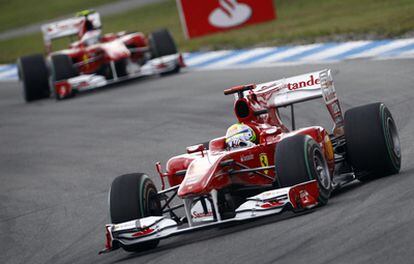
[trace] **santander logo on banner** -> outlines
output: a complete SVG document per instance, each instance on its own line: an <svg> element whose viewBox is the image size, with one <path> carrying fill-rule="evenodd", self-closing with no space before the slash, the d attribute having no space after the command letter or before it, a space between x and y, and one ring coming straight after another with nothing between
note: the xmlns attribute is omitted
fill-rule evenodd
<svg viewBox="0 0 414 264"><path fill-rule="evenodd" d="M181 20L186 37L191 38L238 28L248 25L272 20L276 18L276 11L273 5L273 0L187 0L176 0Z"/></svg>
<svg viewBox="0 0 414 264"><path fill-rule="evenodd" d="M252 13L251 8L247 4L239 3L235 0L219 0L219 7L212 12L209 17L209 22L213 25L220 28L224 28L236 26L241 24L247 21L250 17Z"/></svg>

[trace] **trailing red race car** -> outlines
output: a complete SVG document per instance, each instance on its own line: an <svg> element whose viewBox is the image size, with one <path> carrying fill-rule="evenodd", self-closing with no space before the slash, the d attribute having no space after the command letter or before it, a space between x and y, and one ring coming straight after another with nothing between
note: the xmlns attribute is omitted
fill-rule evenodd
<svg viewBox="0 0 414 264"><path fill-rule="evenodd" d="M93 11L86 10L78 13L76 17L48 24L42 26L43 37L48 55L46 59L40 54L21 57L17 60L19 77L23 85L24 99L28 102L49 97L53 95L59 100L73 96L77 92L100 87L116 82L147 75L177 73L184 64L181 55L178 51L170 33L165 29L154 32L147 37L142 33L138 32L129 33L124 32L101 34L101 23L99 14ZM52 52L51 41L59 38L77 36L78 40L70 44L68 49Z"/></svg>
<svg viewBox="0 0 414 264"><path fill-rule="evenodd" d="M106 247L102 252L108 252L120 247L128 251L138 251L156 247L160 239L229 222L246 220L279 213L285 210L301 211L326 204L333 189L355 180L368 181L381 176L399 173L401 162L401 149L396 125L388 108L382 103L374 103L350 109L343 115L335 90L330 69L256 85L252 84L234 87L223 92L227 94L236 94L234 110L238 123L230 127L225 136L211 140L207 147L203 144L187 147L187 153L169 159L164 173L159 162L155 164L162 183L162 190L158 191L148 175L141 173L135 173L119 176L112 183L109 196L111 224L106 225ZM322 97L334 123L332 133L320 126L314 126L295 129L293 104ZM278 108L291 106L292 131L281 122ZM170 187L165 189L164 178L168 180Z"/></svg>

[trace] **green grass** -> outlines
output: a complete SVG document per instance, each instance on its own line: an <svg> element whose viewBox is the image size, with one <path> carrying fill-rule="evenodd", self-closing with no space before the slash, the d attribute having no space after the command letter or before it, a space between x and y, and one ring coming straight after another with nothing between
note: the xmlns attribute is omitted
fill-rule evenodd
<svg viewBox="0 0 414 264"><path fill-rule="evenodd" d="M0 0L0 32L34 23L52 19L74 13L78 11L97 6L114 1L114 0L55 0Z"/></svg>
<svg viewBox="0 0 414 264"><path fill-rule="evenodd" d="M327 41L348 39L375 38L392 38L414 30L414 1L410 0L312 0L275 0L277 11L278 19L271 22L246 27L241 29L190 40L184 39L179 20L176 5L174 0L161 3L153 4L132 10L125 13L102 18L105 32L124 30L138 30L147 33L158 28L166 27L170 29L174 36L181 51L207 50L227 48L240 48L260 45L262 46L281 45L293 43L309 43L317 41ZM0 42L0 63L15 61L18 56L36 52L42 52L42 42L40 33L28 36Z"/></svg>

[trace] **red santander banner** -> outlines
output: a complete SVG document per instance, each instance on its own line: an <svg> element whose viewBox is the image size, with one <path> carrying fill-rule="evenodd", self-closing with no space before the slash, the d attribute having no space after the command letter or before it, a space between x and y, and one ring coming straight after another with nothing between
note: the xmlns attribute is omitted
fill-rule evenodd
<svg viewBox="0 0 414 264"><path fill-rule="evenodd" d="M187 38L192 38L209 34L230 30L252 24L259 23L276 19L276 12L273 4L273 0L177 0L178 9L185 34Z"/></svg>

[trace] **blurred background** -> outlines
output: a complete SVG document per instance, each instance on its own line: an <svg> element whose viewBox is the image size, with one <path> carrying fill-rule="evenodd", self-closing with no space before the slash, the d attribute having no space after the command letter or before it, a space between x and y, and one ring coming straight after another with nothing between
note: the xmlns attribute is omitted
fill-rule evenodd
<svg viewBox="0 0 414 264"><path fill-rule="evenodd" d="M181 51L213 50L239 48L258 46L272 46L290 44L301 44L319 42L355 40L366 40L414 36L414 0L312 0L273 0L277 15L277 19L269 22L247 26L239 29L197 38L189 40L185 38L180 22L179 14L176 0L62 0L58 1L50 0L37 1L31 0L0 0L0 63L12 63L20 56L44 51L43 43L40 31L41 24L59 19L73 16L77 11L90 8L97 10L101 14L104 32L114 32L124 30L148 33L156 29L166 27L172 32ZM55 49L63 48L68 44L67 40L55 44Z"/></svg>

